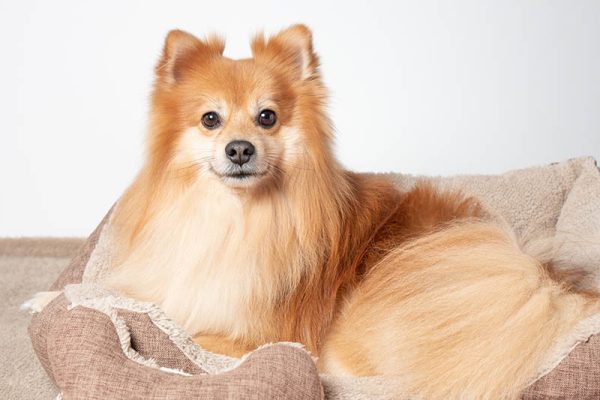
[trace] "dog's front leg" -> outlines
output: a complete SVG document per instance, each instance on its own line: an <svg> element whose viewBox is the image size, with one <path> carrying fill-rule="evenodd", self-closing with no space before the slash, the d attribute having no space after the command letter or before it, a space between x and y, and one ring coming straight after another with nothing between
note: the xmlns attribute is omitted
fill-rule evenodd
<svg viewBox="0 0 600 400"><path fill-rule="evenodd" d="M221 335L211 334L204 334L200 333L193 337L193 341L198 345L204 349L214 353L222 354L238 358L255 349L256 346L245 344L231 339Z"/></svg>

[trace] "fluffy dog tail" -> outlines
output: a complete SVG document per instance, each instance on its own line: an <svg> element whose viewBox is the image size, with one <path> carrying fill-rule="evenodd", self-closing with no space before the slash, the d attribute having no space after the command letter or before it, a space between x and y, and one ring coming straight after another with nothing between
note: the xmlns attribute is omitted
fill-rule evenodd
<svg viewBox="0 0 600 400"><path fill-rule="evenodd" d="M400 379L403 393L428 399L515 399L535 376L556 339L572 330L577 322L600 310L597 293L574 290L573 284L563 282L558 274L522 251L511 233L490 223L468 221L455 224L397 248L372 269L344 306L343 312L334 325L321 354L320 367L329 373L356 375L391 375Z"/></svg>

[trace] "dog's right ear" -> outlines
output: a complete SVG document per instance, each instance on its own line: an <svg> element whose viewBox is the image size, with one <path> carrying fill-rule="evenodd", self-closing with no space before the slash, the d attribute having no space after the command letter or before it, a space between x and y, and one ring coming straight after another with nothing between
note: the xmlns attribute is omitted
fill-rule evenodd
<svg viewBox="0 0 600 400"><path fill-rule="evenodd" d="M213 36L204 41L187 32L180 30L172 30L168 34L165 40L162 55L155 69L157 79L166 84L175 84L181 79L185 72L203 60L222 55L224 50L225 44L223 40L217 36Z"/></svg>
<svg viewBox="0 0 600 400"><path fill-rule="evenodd" d="M281 31L277 34L267 39L263 34L256 35L251 44L252 51L255 58L261 59L266 61L281 68L285 68L299 80L304 80L314 75L318 66L318 60L316 55L313 51L312 34L309 28L301 24L295 24Z"/></svg>

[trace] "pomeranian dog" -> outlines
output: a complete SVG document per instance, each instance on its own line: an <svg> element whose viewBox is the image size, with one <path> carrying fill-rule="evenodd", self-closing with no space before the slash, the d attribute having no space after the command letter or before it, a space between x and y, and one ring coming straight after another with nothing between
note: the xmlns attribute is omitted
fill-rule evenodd
<svg viewBox="0 0 600 400"><path fill-rule="evenodd" d="M120 246L105 284L126 295L157 304L205 349L237 357L267 342L288 341L301 342L317 357L321 372L351 376L388 375L402 381L402 392L426 399L468 398L479 399L515 398L529 384L554 340L570 331L579 320L599 311L597 294L581 291L557 278L549 266L522 252L514 235L492 222L476 201L457 193L440 193L424 183L402 193L385 177L358 174L344 170L332 155L332 128L326 112L327 93L321 79L309 29L296 24L267 39L262 34L253 39L251 59L233 60L223 56L224 42L216 37L201 40L179 29L169 33L156 69L146 164L117 206L112 219Z"/></svg>

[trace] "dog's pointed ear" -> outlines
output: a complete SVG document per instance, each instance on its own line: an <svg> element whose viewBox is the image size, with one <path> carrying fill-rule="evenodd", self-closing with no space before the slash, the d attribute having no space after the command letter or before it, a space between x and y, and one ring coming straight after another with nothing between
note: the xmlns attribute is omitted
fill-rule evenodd
<svg viewBox="0 0 600 400"><path fill-rule="evenodd" d="M255 59L264 61L276 64L276 66L284 68L293 73L296 78L300 80L304 80L312 76L317 72L318 62L317 56L313 53L312 34L309 28L301 24L297 24L289 27L268 39L265 38L264 34L259 34L252 40L252 52Z"/></svg>
<svg viewBox="0 0 600 400"><path fill-rule="evenodd" d="M168 34L165 40L162 55L155 69L157 78L164 83L173 84L178 82L187 69L191 68L191 64L200 60L222 55L224 50L225 44L221 37L213 36L204 41L187 32L180 30L172 30Z"/></svg>

